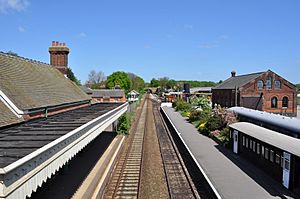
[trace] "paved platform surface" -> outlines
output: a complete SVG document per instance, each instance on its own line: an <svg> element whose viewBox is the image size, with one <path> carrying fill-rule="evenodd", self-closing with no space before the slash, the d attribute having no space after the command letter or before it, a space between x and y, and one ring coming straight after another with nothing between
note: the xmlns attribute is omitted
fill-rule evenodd
<svg viewBox="0 0 300 199"><path fill-rule="evenodd" d="M265 173L246 160L234 154L230 151L219 145L214 141L208 137L201 135L194 126L186 121L179 113L175 112L173 108L163 107L168 116L181 135L185 143L191 151L221 197L225 199L248 199L287 198L300 198L282 186Z"/></svg>

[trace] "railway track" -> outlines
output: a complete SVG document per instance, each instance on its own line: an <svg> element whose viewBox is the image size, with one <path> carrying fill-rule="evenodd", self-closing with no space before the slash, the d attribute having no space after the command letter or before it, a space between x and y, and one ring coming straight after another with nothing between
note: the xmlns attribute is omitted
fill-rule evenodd
<svg viewBox="0 0 300 199"><path fill-rule="evenodd" d="M157 103L153 102L153 107L154 105L153 112L155 121L156 129L160 147L162 157L165 171L166 178L168 186L169 194L170 198L200 198L200 197L191 179L187 170L184 165L183 161L166 126L159 112L159 107Z"/></svg>
<svg viewBox="0 0 300 199"><path fill-rule="evenodd" d="M104 194L103 198L138 198L139 188L139 181L140 177L142 156L143 146L143 141L145 129L144 126L146 120L146 116L147 100L143 105L142 110L137 125L134 130L133 135L129 139L129 144L123 148L124 150L117 164L113 174Z"/></svg>
<svg viewBox="0 0 300 199"><path fill-rule="evenodd" d="M149 186L155 186L155 182L142 183L140 178L143 178L145 171L145 166L148 167L143 162L142 158L148 156L149 158L150 151L143 148L144 142L150 142L144 138L145 133L155 133L158 139L158 154L160 153L162 159L161 178L165 178L165 182L167 183L167 196L172 199L183 198L200 198L198 193L186 169L179 153L171 137L159 111L159 105L146 97L145 101L143 105L135 127L130 135L116 166L106 187L104 194L101 198L145 198L143 197L153 198L153 195L141 194L142 187ZM149 117L153 118L154 124L154 131L150 129ZM146 112L153 109L152 113ZM151 109L147 108L151 105Z"/></svg>

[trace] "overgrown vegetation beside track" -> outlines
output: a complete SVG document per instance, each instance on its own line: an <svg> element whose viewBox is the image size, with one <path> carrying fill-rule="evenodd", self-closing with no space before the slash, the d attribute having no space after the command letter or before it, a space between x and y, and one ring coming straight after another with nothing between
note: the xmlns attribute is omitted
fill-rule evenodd
<svg viewBox="0 0 300 199"><path fill-rule="evenodd" d="M201 97L194 97L190 99L190 104L181 99L178 99L172 104L176 111L180 112L183 117L187 117L189 121L196 127L201 134L212 137L216 138L225 145L225 146L229 144L229 125L236 122L237 120L233 112L231 112L224 108L218 107L212 109L210 105L209 101L206 96Z"/></svg>
<svg viewBox="0 0 300 199"><path fill-rule="evenodd" d="M140 107L141 103L143 99L144 95L141 94L139 97L139 100L131 103L129 105L128 111L121 116L118 120L117 133L123 135L128 135L132 124L134 121L136 117L137 108Z"/></svg>

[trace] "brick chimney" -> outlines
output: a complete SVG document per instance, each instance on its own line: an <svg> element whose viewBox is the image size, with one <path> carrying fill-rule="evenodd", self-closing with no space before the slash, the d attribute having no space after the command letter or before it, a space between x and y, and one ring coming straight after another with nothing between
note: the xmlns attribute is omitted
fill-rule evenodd
<svg viewBox="0 0 300 199"><path fill-rule="evenodd" d="M233 70L231 73L231 77L235 77L236 75L236 71Z"/></svg>
<svg viewBox="0 0 300 199"><path fill-rule="evenodd" d="M65 43L61 43L57 41L52 41L52 46L49 47L50 59L50 64L56 68L66 76L67 76L68 60L69 49L70 48L66 47Z"/></svg>

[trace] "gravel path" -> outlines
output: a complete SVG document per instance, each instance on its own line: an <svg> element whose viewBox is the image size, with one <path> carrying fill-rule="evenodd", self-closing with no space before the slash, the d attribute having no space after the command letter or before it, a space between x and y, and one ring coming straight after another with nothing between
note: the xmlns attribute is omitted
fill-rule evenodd
<svg viewBox="0 0 300 199"><path fill-rule="evenodd" d="M169 198L166 180L159 147L158 140L154 124L152 101L148 100L147 115L147 120L145 126L145 131L146 129L144 140L144 149L143 147L144 153L142 163L142 170L140 182L140 191L139 198L151 198L155 199L160 198Z"/></svg>

